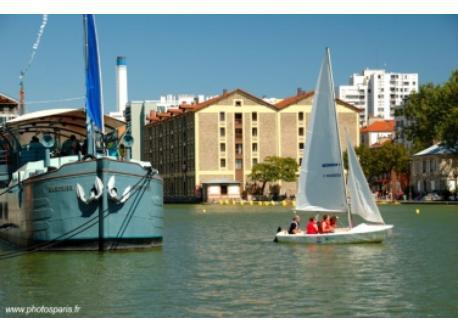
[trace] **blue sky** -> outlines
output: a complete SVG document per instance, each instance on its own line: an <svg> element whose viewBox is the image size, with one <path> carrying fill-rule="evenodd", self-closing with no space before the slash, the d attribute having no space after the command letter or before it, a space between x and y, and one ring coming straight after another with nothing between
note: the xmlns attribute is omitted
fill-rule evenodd
<svg viewBox="0 0 458 333"><path fill-rule="evenodd" d="M331 47L336 85L346 84L350 75L365 68L385 68L389 71L419 72L421 84L427 82L441 83L448 79L451 71L458 68L458 15L426 15L96 15L101 52L106 112L115 110L115 62L117 54L127 56L130 100L154 99L165 93L201 93L209 95L219 94L224 89L242 88L258 96L284 97L294 94L297 87L313 90L325 46ZM82 17L78 15L49 15L47 26L33 64L26 76L26 101L51 100L84 96L84 84L82 37ZM19 73L28 62L41 20L41 15L0 15L0 38L2 45L0 65L0 91L17 98L18 92ZM28 111L47 108L81 106L83 101L64 102L29 105Z"/></svg>

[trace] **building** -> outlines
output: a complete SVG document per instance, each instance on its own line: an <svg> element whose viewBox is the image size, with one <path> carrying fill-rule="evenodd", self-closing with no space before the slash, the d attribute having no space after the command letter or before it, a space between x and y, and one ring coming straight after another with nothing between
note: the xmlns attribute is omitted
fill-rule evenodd
<svg viewBox="0 0 458 333"><path fill-rule="evenodd" d="M393 140L395 136L395 120L376 120L369 125L365 126L360 129L361 137L361 143L370 147L376 144L380 145L387 141Z"/></svg>
<svg viewBox="0 0 458 333"><path fill-rule="evenodd" d="M18 101L15 99L5 94L0 92L0 125L4 124L7 121L16 117L17 117L18 113Z"/></svg>
<svg viewBox="0 0 458 333"><path fill-rule="evenodd" d="M439 192L449 191L456 194L458 178L458 153L439 145L434 145L413 155L411 167L411 183L413 188L414 196L416 196L434 192Z"/></svg>
<svg viewBox="0 0 458 333"><path fill-rule="evenodd" d="M353 74L350 78L349 85L342 85L338 87L337 92L338 98L364 110L360 117L361 125L368 125L370 118L389 119L394 119L394 109L403 103L406 98L412 93L418 91L418 73L394 73L383 70L378 70L366 69L360 74Z"/></svg>
<svg viewBox="0 0 458 333"><path fill-rule="evenodd" d="M269 156L293 157L300 164L303 153L306 128L313 101L313 92L305 93L301 91L294 96L286 98L277 104L271 104L241 89L237 89L201 103L196 104L182 105L165 113L155 112L150 117L151 123L145 126L144 145L144 157L158 169L164 180L164 193L166 200L202 197L209 198L211 193L203 193L204 189L216 191L215 186L219 186L222 197L229 195L230 184L234 195L234 184L238 184L242 195L249 182L249 176L253 165L262 161ZM359 145L359 127L358 120L360 110L342 101L337 100L337 108L340 127L349 130L353 144ZM282 193L286 192L290 195L296 193L296 183L291 184L281 184Z"/></svg>
<svg viewBox="0 0 458 333"><path fill-rule="evenodd" d="M142 138L144 137L144 128L148 120L151 110L155 110L156 105L155 101L150 101L146 100L144 101L132 101L128 102L126 107L124 113L125 120L127 124L127 131L131 133L131 134L134 139L133 145L131 148L131 158L135 160L145 160L143 153L144 151Z"/></svg>

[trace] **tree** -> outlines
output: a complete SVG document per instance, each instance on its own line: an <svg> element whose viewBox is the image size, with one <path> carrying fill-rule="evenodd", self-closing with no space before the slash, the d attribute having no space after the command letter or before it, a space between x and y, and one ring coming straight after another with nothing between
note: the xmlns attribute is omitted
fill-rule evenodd
<svg viewBox="0 0 458 333"><path fill-rule="evenodd" d="M261 189L261 193L264 193L265 187L268 182L276 182L280 180L284 181L291 182L296 180L296 174L298 167L297 162L292 158L285 158L274 156L266 157L263 163L259 163L253 166L251 172L251 180L253 181L262 183Z"/></svg>
<svg viewBox="0 0 458 333"><path fill-rule="evenodd" d="M364 173L369 183L373 183L380 178L391 178L394 171L398 175L404 174L404 175L409 173L410 163L410 153L403 145L390 142L386 142L382 146L375 148L370 148L364 145L359 146L355 151L359 158L360 163ZM348 170L347 152L344 153L344 165Z"/></svg>
<svg viewBox="0 0 458 333"><path fill-rule="evenodd" d="M421 86L418 92L410 95L405 103L395 114L404 116L409 124L404 128L407 138L413 142L415 151L424 149L436 143L441 142L449 148L455 149L458 141L458 123L457 119L458 109L458 69L452 72L448 81L442 85L436 85L429 83Z"/></svg>

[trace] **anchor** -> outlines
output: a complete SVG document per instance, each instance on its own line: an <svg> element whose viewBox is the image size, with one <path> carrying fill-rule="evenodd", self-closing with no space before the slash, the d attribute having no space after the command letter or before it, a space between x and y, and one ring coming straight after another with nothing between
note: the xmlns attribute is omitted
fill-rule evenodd
<svg viewBox="0 0 458 333"><path fill-rule="evenodd" d="M103 184L102 180L98 177L96 176L95 182L93 187L90 192L90 197L86 199L85 191L84 190L82 186L78 183L76 185L76 191L78 199L85 203L85 204L89 204L94 201L96 201L102 196L103 192Z"/></svg>
<svg viewBox="0 0 458 333"><path fill-rule="evenodd" d="M131 185L127 186L123 192L121 197L118 197L118 190L115 185L115 177L116 176L112 175L109 180L107 186L108 191L107 191L109 198L113 201L118 204L122 204L126 202L129 198L131 194Z"/></svg>

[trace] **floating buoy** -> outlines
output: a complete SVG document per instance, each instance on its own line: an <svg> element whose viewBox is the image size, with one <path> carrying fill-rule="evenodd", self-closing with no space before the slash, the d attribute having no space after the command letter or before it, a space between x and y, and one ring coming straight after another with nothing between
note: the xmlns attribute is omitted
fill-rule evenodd
<svg viewBox="0 0 458 333"><path fill-rule="evenodd" d="M420 209L418 208L417 207L416 212L417 215L420 214Z"/></svg>

